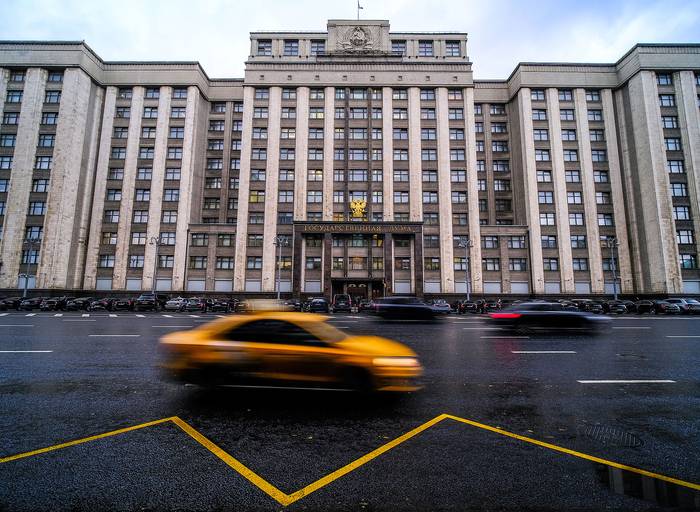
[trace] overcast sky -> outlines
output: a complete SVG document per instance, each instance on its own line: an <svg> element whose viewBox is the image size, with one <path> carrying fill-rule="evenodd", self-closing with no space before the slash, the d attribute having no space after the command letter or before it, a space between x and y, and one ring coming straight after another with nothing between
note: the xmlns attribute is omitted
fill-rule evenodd
<svg viewBox="0 0 700 512"><path fill-rule="evenodd" d="M356 0L117 0L0 0L0 39L25 40L85 40L104 60L198 60L210 77L242 77L244 62L249 52L249 32L259 30L325 30L327 19L356 18ZM553 0L526 2L495 0L362 0L361 18L390 20L392 31L460 31L469 33L469 51L476 79L506 78L519 61L614 62L637 42L700 42L700 0L586 0Z"/></svg>

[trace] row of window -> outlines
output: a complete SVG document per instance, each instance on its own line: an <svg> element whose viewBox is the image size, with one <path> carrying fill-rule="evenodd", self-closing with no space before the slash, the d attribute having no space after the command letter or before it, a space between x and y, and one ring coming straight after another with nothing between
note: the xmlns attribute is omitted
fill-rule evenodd
<svg viewBox="0 0 700 512"><path fill-rule="evenodd" d="M559 101L573 101L573 91L570 89L558 89L558 97ZM600 102L601 100L600 90L586 90L586 100L589 102ZM545 101L545 89L531 89L531 101Z"/></svg>
<svg viewBox="0 0 700 512"><path fill-rule="evenodd" d="M173 139L184 139L184 127L170 127L168 133L168 138ZM120 139L128 139L129 127L115 127L113 131L113 138ZM156 135L156 127L141 127L141 138L148 139L155 139Z"/></svg>
<svg viewBox="0 0 700 512"><path fill-rule="evenodd" d="M603 129L591 129L589 132L589 140L592 142L600 142L605 141L605 133ZM534 141L549 141L549 130L547 129L535 128L537 129L533 129L533 135ZM575 129L561 129L561 141L577 141L577 133Z"/></svg>
<svg viewBox="0 0 700 512"><path fill-rule="evenodd" d="M344 88L335 88L334 93L335 100L365 100L369 98L373 100L382 100L383 96L382 89L376 88L367 89L365 88L353 88L348 90ZM283 88L281 94L282 100L297 100L297 90L294 88ZM392 89L392 100L408 100L408 89ZM315 88L310 90L310 100L325 100L325 89ZM264 100L269 99L269 88L256 88L254 94L255 100ZM420 94L420 100L427 101L435 100L435 93L434 89L421 89ZM463 94L461 89L448 89L447 94L448 100L463 100ZM243 112L243 103L234 103L234 112ZM217 113L225 112L225 104L218 102Z"/></svg>
<svg viewBox="0 0 700 512"><path fill-rule="evenodd" d="M37 156L35 159L34 170L46 170L51 171L53 164L53 158L50 156ZM0 170L8 170L12 169L13 163L13 156L0 156Z"/></svg>
<svg viewBox="0 0 700 512"><path fill-rule="evenodd" d="M578 150L572 149L563 149L563 158L565 162L575 162L579 161L579 154ZM591 157L593 162L607 162L607 151L599 149L591 149ZM535 149L535 161L551 161L551 153L549 149Z"/></svg>
<svg viewBox="0 0 700 512"><path fill-rule="evenodd" d="M568 214L569 220L569 226L585 226L585 220L584 213L580 212L571 212ZM540 226L552 226L556 225L555 218L556 217L554 212L539 213ZM614 226L614 218L612 213L597 213L598 226Z"/></svg>
<svg viewBox="0 0 700 512"><path fill-rule="evenodd" d="M19 90L9 90L7 92L5 101L9 104L18 104L22 102L23 96L23 91ZM45 92L44 99L44 103L49 104L60 104L61 92L59 91L51 90Z"/></svg>
<svg viewBox="0 0 700 512"><path fill-rule="evenodd" d="M180 189L171 189L167 188L163 190L163 196L162 200L165 202L175 202L179 201L180 195ZM107 189L106 196L106 201L121 201L122 197L122 189ZM150 201L151 193L150 189L135 189L135 201Z"/></svg>
<svg viewBox="0 0 700 512"><path fill-rule="evenodd" d="M186 107L171 107L170 112L170 119L184 119L186 116ZM131 107L117 107L115 110L115 117L121 119L129 119L131 116ZM158 111L157 107L144 107L143 116L145 118L158 118Z"/></svg>
<svg viewBox="0 0 700 512"><path fill-rule="evenodd" d="M57 125L58 113L54 112L42 112L41 125ZM3 114L2 124L6 125L18 125L19 121L19 112L7 112Z"/></svg>
<svg viewBox="0 0 700 512"><path fill-rule="evenodd" d="M282 56L291 57L300 55L300 41L297 39L282 39ZM256 42L256 56L273 56L273 41L270 39L258 39ZM435 56L434 49L434 41L430 40L418 40L418 56L423 57L430 57ZM457 57L461 56L461 42L458 40L448 40L444 42L445 56L452 57ZM310 54L313 56L326 54L326 41L321 39L312 39L309 44ZM396 55L406 55L407 51L407 40L391 40L391 52Z"/></svg>
<svg viewBox="0 0 700 512"><path fill-rule="evenodd" d="M163 210L161 216L161 223L166 224L177 224L178 210ZM132 222L136 224L147 223L149 222L149 210L135 210L133 213ZM120 218L120 210L105 210L104 215L104 223L118 223Z"/></svg>
<svg viewBox="0 0 700 512"><path fill-rule="evenodd" d="M172 160L181 160L183 153L183 147L168 147L166 158ZM155 147L139 147L138 159L153 159L155 155ZM127 147L114 147L111 149L110 158L113 159L122 160L126 158Z"/></svg>
<svg viewBox="0 0 700 512"><path fill-rule="evenodd" d="M10 72L9 81L12 83L23 83L26 78L26 72L24 71L15 70ZM47 77L47 81L51 83L61 83L63 80L63 71L50 71Z"/></svg>
<svg viewBox="0 0 700 512"><path fill-rule="evenodd" d="M136 180L151 180L153 171L152 167L141 167L137 169ZM181 168L165 168L164 180L180 180L181 176ZM108 172L108 180L123 180L124 176L124 168L110 168Z"/></svg>
<svg viewBox="0 0 700 512"><path fill-rule="evenodd" d="M588 121L596 122L603 121L603 117L602 110L596 109L587 109L587 117ZM532 121L546 121L548 118L546 109L532 109ZM575 109L560 109L560 121L575 121Z"/></svg>
<svg viewBox="0 0 700 512"><path fill-rule="evenodd" d="M38 138L37 147L44 148L50 148L54 147L55 143L55 134L40 134ZM9 148L15 147L16 143L16 134L2 134L0 137L0 147Z"/></svg>
<svg viewBox="0 0 700 512"><path fill-rule="evenodd" d="M160 99L160 88L156 87L152 87L150 88L146 88L144 96L147 99ZM172 94L172 99L187 99L187 88L174 88ZM120 88L118 92L118 99L132 99L133 93L133 88Z"/></svg>

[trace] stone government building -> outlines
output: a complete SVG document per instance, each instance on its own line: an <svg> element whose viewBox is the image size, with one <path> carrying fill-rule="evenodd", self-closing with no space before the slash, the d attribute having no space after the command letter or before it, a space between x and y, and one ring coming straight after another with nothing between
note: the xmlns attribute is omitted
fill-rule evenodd
<svg viewBox="0 0 700 512"><path fill-rule="evenodd" d="M277 289L277 262L280 255L279 286L283 293L325 295L344 292L368 297L396 293L438 295L465 294L467 275L474 294L612 294L614 269L618 290L626 294L700 293L697 234L700 230L700 44L639 44L612 64L520 63L506 80L474 80L466 33L390 32L388 21L329 20L326 32L253 32L244 78L211 79L197 62L105 62L83 42L0 41L0 212L2 225L0 288L23 288L26 272L31 289L151 290L155 276L159 291L271 293Z"/></svg>

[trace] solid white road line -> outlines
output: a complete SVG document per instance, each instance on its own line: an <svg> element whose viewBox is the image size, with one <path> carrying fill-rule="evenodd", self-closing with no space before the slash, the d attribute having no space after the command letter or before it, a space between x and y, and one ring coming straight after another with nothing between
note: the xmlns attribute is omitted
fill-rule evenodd
<svg viewBox="0 0 700 512"><path fill-rule="evenodd" d="M651 327L647 326L613 326L612 329L651 329Z"/></svg>
<svg viewBox="0 0 700 512"><path fill-rule="evenodd" d="M32 324L0 324L0 327L34 327L34 325Z"/></svg>
<svg viewBox="0 0 700 512"><path fill-rule="evenodd" d="M189 317L194 318L200 318L200 316L199 315L195 315L192 314L188 315Z"/></svg>
<svg viewBox="0 0 700 512"><path fill-rule="evenodd" d="M173 316L171 315L164 314L160 316L163 316L161 317L169 318L173 318Z"/></svg>
<svg viewBox="0 0 700 512"><path fill-rule="evenodd" d="M109 314L109 317L114 318L119 316L116 314Z"/></svg>
<svg viewBox="0 0 700 512"><path fill-rule="evenodd" d="M574 351L557 351L553 350L531 351L521 351L513 350L512 353L517 354L575 354L578 352Z"/></svg>
<svg viewBox="0 0 700 512"><path fill-rule="evenodd" d="M700 335L668 335L665 337L670 338L700 338Z"/></svg>
<svg viewBox="0 0 700 512"><path fill-rule="evenodd" d="M660 379L658 380L577 380L577 382L585 384L633 384L656 383L674 383L677 381L665 379Z"/></svg>
<svg viewBox="0 0 700 512"><path fill-rule="evenodd" d="M484 339L529 339L529 336L511 336L503 335L501 336L482 336L479 338Z"/></svg>
<svg viewBox="0 0 700 512"><path fill-rule="evenodd" d="M142 335L138 334L90 334L89 337L139 337Z"/></svg>
<svg viewBox="0 0 700 512"><path fill-rule="evenodd" d="M36 313L31 313L24 315L27 317L31 317L36 316Z"/></svg>
<svg viewBox="0 0 700 512"><path fill-rule="evenodd" d="M54 351L50 350L0 350L0 353L51 353Z"/></svg>
<svg viewBox="0 0 700 512"><path fill-rule="evenodd" d="M96 320L92 319L63 319L64 322L96 322Z"/></svg>

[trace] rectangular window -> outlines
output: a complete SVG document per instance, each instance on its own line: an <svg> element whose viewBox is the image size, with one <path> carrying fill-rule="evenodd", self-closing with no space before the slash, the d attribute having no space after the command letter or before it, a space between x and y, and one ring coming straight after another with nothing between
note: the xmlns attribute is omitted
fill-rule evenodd
<svg viewBox="0 0 700 512"><path fill-rule="evenodd" d="M574 150L567 149L563 150L563 157L565 162L577 162L578 160L578 150Z"/></svg>
<svg viewBox="0 0 700 512"><path fill-rule="evenodd" d="M549 140L548 134L548 130L546 129L534 129L533 132L534 137L534 141L545 141Z"/></svg>
<svg viewBox="0 0 700 512"><path fill-rule="evenodd" d="M659 102L661 107L673 107L676 105L675 100L675 95L673 94L662 94L660 95L659 96Z"/></svg>
<svg viewBox="0 0 700 512"><path fill-rule="evenodd" d="M434 55L433 50L433 41L421 40L423 41L419 41L418 52L419 57L431 57Z"/></svg>
<svg viewBox="0 0 700 512"><path fill-rule="evenodd" d="M487 271L500 271L500 258L482 258L482 270Z"/></svg>
<svg viewBox="0 0 700 512"><path fill-rule="evenodd" d="M99 254L98 267L101 268L113 268L114 266L115 260L115 256L113 255L107 255L101 254L100 256Z"/></svg>
<svg viewBox="0 0 700 512"><path fill-rule="evenodd" d="M534 101L545 101L545 91L541 89L532 89L531 92L531 100Z"/></svg>
<svg viewBox="0 0 700 512"><path fill-rule="evenodd" d="M526 236L509 236L507 243L508 248L513 249L526 249Z"/></svg>
<svg viewBox="0 0 700 512"><path fill-rule="evenodd" d="M563 121L574 121L575 119L575 114L573 109L561 109L560 112L560 120Z"/></svg>
<svg viewBox="0 0 700 512"><path fill-rule="evenodd" d="M509 271L526 271L527 269L526 258L509 258Z"/></svg>
<svg viewBox="0 0 700 512"><path fill-rule="evenodd" d="M569 89L559 89L558 92L559 101L573 101L572 91Z"/></svg>
<svg viewBox="0 0 700 512"><path fill-rule="evenodd" d="M577 140L576 135L576 130L572 129L562 129L562 141L575 141Z"/></svg>
<svg viewBox="0 0 700 512"><path fill-rule="evenodd" d="M460 41L445 41L445 55L448 57L457 57L461 56L461 48Z"/></svg>
<svg viewBox="0 0 700 512"><path fill-rule="evenodd" d="M540 224L542 226L551 226L555 225L555 215L552 211L547 213L541 213L539 214Z"/></svg>
<svg viewBox="0 0 700 512"><path fill-rule="evenodd" d="M586 236L584 235L572 235L570 236L571 248L574 249L584 249L587 247Z"/></svg>
<svg viewBox="0 0 700 512"><path fill-rule="evenodd" d="M558 259L559 258L543 258L543 270L548 271L557 271L559 270Z"/></svg>
<svg viewBox="0 0 700 512"><path fill-rule="evenodd" d="M57 123L58 114L56 113L43 113L42 115L41 124L44 125L56 125ZM128 113L127 111L127 116L125 117L128 117Z"/></svg>
<svg viewBox="0 0 700 512"><path fill-rule="evenodd" d="M171 119L180 119L180 118L184 119L186 116L186 108L184 107L171 107L170 116ZM222 127L221 126L221 131L223 131L223 121L216 121L216 123L221 123ZM210 128L210 129L214 129L211 126L210 124ZM214 124L214 121L210 122Z"/></svg>
<svg viewBox="0 0 700 512"><path fill-rule="evenodd" d="M667 160L667 172L674 174L679 174L684 173L684 162L681 160Z"/></svg>
<svg viewBox="0 0 700 512"><path fill-rule="evenodd" d="M567 203L570 204L582 204L582 193L578 191L569 191L571 192L567 192Z"/></svg>
<svg viewBox="0 0 700 512"><path fill-rule="evenodd" d="M584 214L580 212L577 212L573 213L569 213L569 225L572 226L583 226L584 224Z"/></svg>
<svg viewBox="0 0 700 512"><path fill-rule="evenodd" d="M406 41L404 40L392 40L391 43L391 51L393 54L400 55L405 55L406 53Z"/></svg>
<svg viewBox="0 0 700 512"><path fill-rule="evenodd" d="M665 143L665 146L666 150L671 151L680 151L681 149L681 142L680 138L676 138L668 137L664 139Z"/></svg>
<svg viewBox="0 0 700 512"><path fill-rule="evenodd" d="M600 102L601 100L600 91L596 90L587 90L586 93L586 100L589 102Z"/></svg>
<svg viewBox="0 0 700 512"><path fill-rule="evenodd" d="M52 170L52 157L48 156L37 156L35 163L35 169L40 170Z"/></svg>
<svg viewBox="0 0 700 512"><path fill-rule="evenodd" d="M537 182L543 183L547 183L552 181L552 175L551 171L547 170L537 170L536 173L537 178Z"/></svg>
<svg viewBox="0 0 700 512"><path fill-rule="evenodd" d="M532 120L535 121L543 121L547 120L547 111L544 109L532 109Z"/></svg>
<svg viewBox="0 0 700 512"><path fill-rule="evenodd" d="M549 150L543 149L535 149L535 160L538 161L550 161L550 154Z"/></svg>
<svg viewBox="0 0 700 512"><path fill-rule="evenodd" d="M602 110L596 109L589 109L587 113L588 121L593 122L602 122L603 120Z"/></svg>
<svg viewBox="0 0 700 512"><path fill-rule="evenodd" d="M589 140L592 142L601 142L605 141L605 137L604 130L602 129L591 129L589 132Z"/></svg>
<svg viewBox="0 0 700 512"><path fill-rule="evenodd" d="M554 235L542 235L541 238L541 247L545 249L556 249L557 247L557 237Z"/></svg>
<svg viewBox="0 0 700 512"><path fill-rule="evenodd" d="M677 244L693 244L695 243L693 230L683 229L681 230L677 230Z"/></svg>

